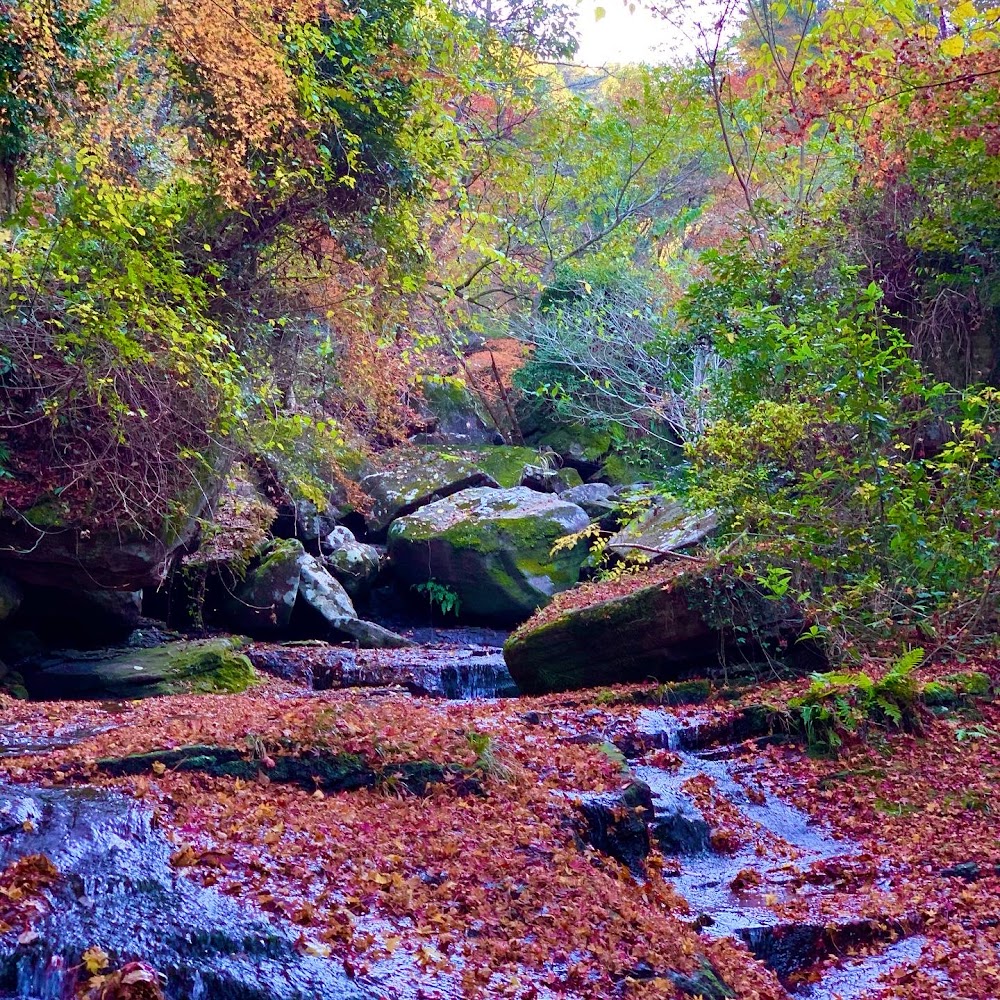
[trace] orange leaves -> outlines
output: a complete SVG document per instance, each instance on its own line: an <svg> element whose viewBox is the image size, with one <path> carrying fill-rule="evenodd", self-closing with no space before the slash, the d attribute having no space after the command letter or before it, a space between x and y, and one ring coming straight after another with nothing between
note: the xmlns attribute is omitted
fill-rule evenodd
<svg viewBox="0 0 1000 1000"><path fill-rule="evenodd" d="M20 924L27 928L33 918L44 912L47 908L43 894L54 885L59 877L59 872L47 857L39 854L25 856L0 873L0 933L5 933ZM34 936L20 943L29 943L38 936L27 929L23 932Z"/></svg>

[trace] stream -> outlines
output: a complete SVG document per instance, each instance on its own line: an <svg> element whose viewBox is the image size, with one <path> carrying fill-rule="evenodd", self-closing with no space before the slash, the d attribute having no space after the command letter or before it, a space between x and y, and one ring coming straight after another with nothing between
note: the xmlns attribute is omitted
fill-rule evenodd
<svg viewBox="0 0 1000 1000"><path fill-rule="evenodd" d="M368 980L351 980L340 963L301 953L300 930L185 876L169 863L173 846L155 826L149 808L117 793L87 788L55 788L0 784L0 870L23 856L44 853L67 878L60 880L48 909L34 925L38 937L26 944L7 934L0 942L0 997L27 1000L64 1000L72 976L67 972L94 940L120 959L140 957L167 975L169 1000L367 1000L462 994L420 991L419 970L396 962L376 963ZM689 720L682 722L668 710L642 710L622 747L632 774L652 792L654 841L675 865L673 879L703 934L736 937L780 976L791 996L808 1000L865 1000L880 976L919 958L924 939L910 927L886 926L857 913L833 925L821 915L787 918L776 912L784 903L818 903L832 887L808 874L818 866L850 866L858 851L766 791L759 772L767 763L751 741L719 746ZM251 655L257 666L311 688L403 685L416 697L482 699L516 694L499 648L503 635L476 630L428 631L415 637L422 645L403 650L359 651L308 644L255 647ZM0 725L0 757L42 754L86 739L96 728L68 727L43 736ZM711 795L733 830L713 829L691 789ZM809 972L831 956L859 950L870 953L815 972ZM672 754L670 766L657 764L656 750Z"/></svg>

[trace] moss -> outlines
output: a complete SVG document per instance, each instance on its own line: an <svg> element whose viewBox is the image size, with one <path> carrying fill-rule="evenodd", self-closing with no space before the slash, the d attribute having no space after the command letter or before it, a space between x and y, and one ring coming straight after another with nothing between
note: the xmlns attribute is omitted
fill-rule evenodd
<svg viewBox="0 0 1000 1000"><path fill-rule="evenodd" d="M567 489L583 485L583 480L579 473L576 469L569 467L559 469L557 477L560 483Z"/></svg>
<svg viewBox="0 0 1000 1000"><path fill-rule="evenodd" d="M982 698L990 698L992 691L992 682L989 675L981 671L970 671L950 675L943 679L954 686L963 693L971 697Z"/></svg>
<svg viewBox="0 0 1000 1000"><path fill-rule="evenodd" d="M602 481L614 486L631 485L648 477L648 473L641 469L629 463L621 456L617 454L611 454L603 461L598 478Z"/></svg>
<svg viewBox="0 0 1000 1000"><path fill-rule="evenodd" d="M190 692L203 694L224 693L240 693L259 681L249 658L242 654L234 654L224 658L217 667L208 673L196 675L190 682Z"/></svg>
<svg viewBox="0 0 1000 1000"><path fill-rule="evenodd" d="M190 745L174 749L167 749L98 760L97 765L100 770L113 775L136 775L154 773L160 768L181 772L198 772L220 777L254 781L262 773L273 783L296 785L310 791L317 788L333 792L349 791L383 785L402 788L414 794L425 795L433 785L456 778L461 791L476 790L478 783L467 768L425 760L389 765L381 769L373 768L362 756L350 753L311 749L298 753L277 753L268 758L268 764L231 747L204 745Z"/></svg>
<svg viewBox="0 0 1000 1000"><path fill-rule="evenodd" d="M27 680L32 697L128 698L195 693L240 693L256 681L256 674L249 660L240 650L242 641L232 639L213 639L195 642L174 642L147 649L125 650L112 654L81 654L60 659L31 674Z"/></svg>
<svg viewBox="0 0 1000 1000"><path fill-rule="evenodd" d="M292 538L293 539L280 539L269 542L261 553L262 558L257 573L267 572L294 560L306 552L300 540Z"/></svg>
<svg viewBox="0 0 1000 1000"><path fill-rule="evenodd" d="M978 671L951 674L939 680L926 683L921 689L920 696L925 705L934 708L947 708L967 704L971 699L992 697L992 682L988 674Z"/></svg>
<svg viewBox="0 0 1000 1000"><path fill-rule="evenodd" d="M40 501L22 514L23 519L28 522L34 527L41 529L54 528L60 528L67 524L71 518L70 510L67 504L53 499Z"/></svg>
<svg viewBox="0 0 1000 1000"><path fill-rule="evenodd" d="M635 699L654 704L669 706L675 706L704 703L711 695L711 683L705 679L693 679L691 680L665 683L656 687L649 692L644 692L645 697Z"/></svg>
<svg viewBox="0 0 1000 1000"><path fill-rule="evenodd" d="M539 460L538 452L531 448L515 446L488 446L465 448L461 453L469 458L484 472L491 476L501 487L507 488L519 485L526 465L537 464Z"/></svg>
<svg viewBox="0 0 1000 1000"><path fill-rule="evenodd" d="M558 455L596 464L610 451L612 444L610 433L590 428L584 425L575 425L567 427L558 427L543 434L539 439L539 444L550 449Z"/></svg>

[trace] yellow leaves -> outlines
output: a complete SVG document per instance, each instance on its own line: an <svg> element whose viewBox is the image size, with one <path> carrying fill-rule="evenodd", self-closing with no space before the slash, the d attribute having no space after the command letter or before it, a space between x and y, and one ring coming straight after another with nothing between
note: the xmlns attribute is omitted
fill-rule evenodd
<svg viewBox="0 0 1000 1000"><path fill-rule="evenodd" d="M956 34L944 39L940 44L940 49L946 55L953 58L961 56L965 49L965 42L961 35Z"/></svg>
<svg viewBox="0 0 1000 1000"><path fill-rule="evenodd" d="M165 773L167 769L165 764L161 761L154 761L152 764L152 770L157 776L161 776Z"/></svg>
<svg viewBox="0 0 1000 1000"><path fill-rule="evenodd" d="M970 0L966 0L962 3L951 12L951 20L961 27L968 21L978 16L978 12L974 3Z"/></svg>
<svg viewBox="0 0 1000 1000"><path fill-rule="evenodd" d="M85 970L91 975L95 975L101 972L109 966L110 962L110 957L104 950L97 946L92 946L85 951L82 956L82 963Z"/></svg>

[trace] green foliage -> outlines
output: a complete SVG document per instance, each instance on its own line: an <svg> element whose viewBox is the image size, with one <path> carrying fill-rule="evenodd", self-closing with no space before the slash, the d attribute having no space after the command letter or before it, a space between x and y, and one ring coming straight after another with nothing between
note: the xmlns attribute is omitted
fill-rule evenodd
<svg viewBox="0 0 1000 1000"><path fill-rule="evenodd" d="M687 486L693 504L718 510L727 524L721 544L744 538L758 545L750 560L759 579L768 581L776 566L797 566L795 588L835 653L886 633L901 622L926 619L993 585L990 576L998 542L982 513L1000 503L1000 451L993 428L1000 411L1000 395L991 388L974 387L961 391L928 378L913 359L909 346L884 312L879 288L851 285L854 270L842 266L836 253L804 258L810 237L801 233L772 251L777 257L767 269L751 254L709 257L713 279L692 289L681 311L700 336L710 337L723 361L712 380L714 421L688 450L692 475ZM816 283L827 282L822 297Z"/></svg>
<svg viewBox="0 0 1000 1000"><path fill-rule="evenodd" d="M875 680L865 672L813 674L811 687L802 697L790 700L789 707L794 717L800 721L810 747L834 752L848 735L868 736L873 728L913 729L919 725L920 687L912 673L925 657L923 648L914 648L901 655L881 679Z"/></svg>
<svg viewBox="0 0 1000 1000"><path fill-rule="evenodd" d="M667 309L641 277L618 268L567 271L560 281L545 292L544 308L525 322L522 333L535 347L530 360L515 373L515 386L544 404L556 422L568 425L581 423L597 433L608 432L617 451L628 449L639 458L662 464L668 454L691 436L699 418L696 401L699 384L699 350L672 336ZM584 275L608 283L595 286Z"/></svg>
<svg viewBox="0 0 1000 1000"><path fill-rule="evenodd" d="M413 585L415 591L426 597L432 608L437 608L443 616L453 612L457 617L460 613L461 599L457 592L448 585L433 579L425 582Z"/></svg>
<svg viewBox="0 0 1000 1000"><path fill-rule="evenodd" d="M511 769L500 761L497 756L497 749L495 740L490 735L470 730L466 735L466 739L475 756L473 769L488 777L501 781L509 781L513 776Z"/></svg>

